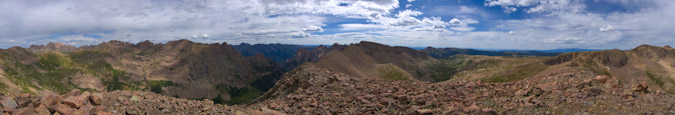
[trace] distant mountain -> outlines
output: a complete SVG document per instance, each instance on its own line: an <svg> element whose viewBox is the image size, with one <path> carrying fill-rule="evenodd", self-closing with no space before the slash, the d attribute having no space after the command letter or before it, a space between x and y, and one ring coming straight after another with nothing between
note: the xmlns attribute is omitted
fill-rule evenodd
<svg viewBox="0 0 675 115"><path fill-rule="evenodd" d="M431 72L428 68L427 63L433 63L437 60L423 52L405 47L394 47L372 42L363 41L357 44L351 44L339 50L335 50L325 53L317 62L310 63L320 68L325 68L332 71L346 73L358 77L369 77L391 79L397 80L434 81L431 77Z"/></svg>
<svg viewBox="0 0 675 115"><path fill-rule="evenodd" d="M282 68L283 66L284 70L289 71L302 64L309 62L316 62L328 53L328 52L336 50L341 50L347 47L346 45L334 44L332 46L328 47L321 45L313 49L301 49L297 51L297 53L287 60L281 62Z"/></svg>
<svg viewBox="0 0 675 115"><path fill-rule="evenodd" d="M4 72L0 81L4 81L1 86L15 87L10 89L19 89L24 92L43 93L53 92L58 93L64 93L74 89L103 91L124 90L146 90L170 96L197 99L212 99L226 103L242 103L263 93L273 86L275 81L279 79L283 73L282 67L272 60L261 55L244 56L238 52L231 46L225 43L219 44L205 44L185 40L171 41L165 44L155 44L147 41L136 44L117 41L110 41L95 45L76 48L55 43L27 48L14 47L0 52L0 67Z"/></svg>
<svg viewBox="0 0 675 115"><path fill-rule="evenodd" d="M428 47L423 50L422 51L427 53L436 58L443 58L451 56L460 54L475 55L497 56L554 56L558 54L559 53L551 52L529 51L496 51L478 50L472 49L450 48L438 48Z"/></svg>
<svg viewBox="0 0 675 115"><path fill-rule="evenodd" d="M246 43L242 43L238 45L233 45L234 48L243 55L246 56L252 56L258 54L262 54L266 57L270 58L275 61L277 62L281 62L290 58L294 55L295 55L297 51L301 49L310 50L315 48L319 46L315 46L296 45L284 44L257 44L251 45Z"/></svg>

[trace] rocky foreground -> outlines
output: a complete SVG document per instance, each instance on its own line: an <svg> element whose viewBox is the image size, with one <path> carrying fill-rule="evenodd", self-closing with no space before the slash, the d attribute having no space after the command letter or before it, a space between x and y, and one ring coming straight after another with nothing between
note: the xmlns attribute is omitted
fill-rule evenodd
<svg viewBox="0 0 675 115"><path fill-rule="evenodd" d="M121 114L139 115L144 114L293 114L658 114L675 114L675 96L650 87L647 83L643 83L632 85L622 84L616 79L611 77L582 72L561 74L548 77L527 79L522 81L505 83L487 83L473 82L435 83L408 81L396 81L371 78L359 78L315 68L306 68L299 71L293 71L293 75L281 79L274 88L262 97L250 105L231 106L216 104L209 100L192 100L169 97L148 92L134 91L120 91L93 93L75 90L63 95L37 96L28 94L16 95L3 95L1 103L3 114L41 114L81 115L94 114L98 115Z"/></svg>
<svg viewBox="0 0 675 115"><path fill-rule="evenodd" d="M283 92L282 89L294 89L289 87L299 87L291 93L284 94L282 93L266 94L270 99L252 105L248 108L268 108L292 114L312 113L317 114L454 114L675 114L675 95L664 93L660 90L656 90L644 82L635 85L621 84L616 78L584 72L566 73L540 78L534 78L516 82L502 83L461 82L455 83L435 83L404 81L398 81L364 78L357 78L338 73L332 73L326 70L312 68L308 68L301 71L295 71L297 76L287 77L278 82L274 92Z"/></svg>

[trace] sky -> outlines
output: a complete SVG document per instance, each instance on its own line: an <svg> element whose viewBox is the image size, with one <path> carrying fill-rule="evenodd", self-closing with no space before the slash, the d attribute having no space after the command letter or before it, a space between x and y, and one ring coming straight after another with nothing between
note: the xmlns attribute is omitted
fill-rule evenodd
<svg viewBox="0 0 675 115"><path fill-rule="evenodd" d="M0 0L0 48L8 48L14 46L26 47L35 44L58 42L77 46L92 45L111 40L117 40L135 43L147 40L158 43L181 39L188 39L196 42L237 44L242 43L276 43L310 45L338 43L342 44L357 43L361 41L371 41L391 45L417 47L448 47L490 49L547 49L570 48L599 49L629 49L644 44L660 46L675 44L675 0Z"/></svg>

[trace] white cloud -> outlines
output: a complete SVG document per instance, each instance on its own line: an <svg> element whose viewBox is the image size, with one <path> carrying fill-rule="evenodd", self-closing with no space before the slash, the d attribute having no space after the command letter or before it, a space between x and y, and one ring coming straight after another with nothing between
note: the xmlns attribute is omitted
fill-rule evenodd
<svg viewBox="0 0 675 115"><path fill-rule="evenodd" d="M380 25L372 24L340 24L341 30L382 30L388 28L388 27Z"/></svg>
<svg viewBox="0 0 675 115"><path fill-rule="evenodd" d="M603 26L599 28L599 31L603 32L610 31L614 31L615 29L613 26L609 25L605 26Z"/></svg>
<svg viewBox="0 0 675 115"><path fill-rule="evenodd" d="M310 26L307 27L301 29L304 31L313 32L323 32L324 30L323 31L322 27L314 25Z"/></svg>

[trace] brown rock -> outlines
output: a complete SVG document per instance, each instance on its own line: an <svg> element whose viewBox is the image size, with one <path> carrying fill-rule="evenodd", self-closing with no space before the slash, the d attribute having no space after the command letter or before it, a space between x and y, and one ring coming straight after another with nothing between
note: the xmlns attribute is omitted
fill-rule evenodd
<svg viewBox="0 0 675 115"><path fill-rule="evenodd" d="M16 112L16 108L5 107L4 106L3 111L8 113L12 113Z"/></svg>
<svg viewBox="0 0 675 115"><path fill-rule="evenodd" d="M1 100L0 104L2 104L2 107L9 108L16 108L18 105L16 101L15 101L13 97L5 97Z"/></svg>
<svg viewBox="0 0 675 115"><path fill-rule="evenodd" d="M35 113L35 108L31 107L25 107L19 110L15 113L12 114L19 115L34 115Z"/></svg>
<svg viewBox="0 0 675 115"><path fill-rule="evenodd" d="M93 104L98 105L102 104L103 98L102 94L98 93L93 93L92 95L91 93L90 99Z"/></svg>
<svg viewBox="0 0 675 115"><path fill-rule="evenodd" d="M529 91L525 89L523 89L516 91L514 94L514 95L519 96L526 96L527 95Z"/></svg>
<svg viewBox="0 0 675 115"><path fill-rule="evenodd" d="M418 114L423 115L429 115L433 114L433 111L430 109L421 109L414 111Z"/></svg>
<svg viewBox="0 0 675 115"><path fill-rule="evenodd" d="M474 104L470 106L466 108L465 107L463 111L469 113L477 113L481 111L481 108L475 104Z"/></svg>
<svg viewBox="0 0 675 115"><path fill-rule="evenodd" d="M31 94L30 96L30 93L24 93L20 95L20 97L25 98L30 98Z"/></svg>
<svg viewBox="0 0 675 115"><path fill-rule="evenodd" d="M73 108L78 108L84 104L87 100L87 98L82 96L70 96L72 97L65 98L62 102L62 103L67 105Z"/></svg>
<svg viewBox="0 0 675 115"><path fill-rule="evenodd" d="M51 111L45 106L43 105L38 106L35 110L35 111L37 114L38 115L51 115Z"/></svg>
<svg viewBox="0 0 675 115"><path fill-rule="evenodd" d="M55 106L61 102L62 98L59 96L54 95L50 95L44 98L40 101L41 105L45 105L47 107L51 107Z"/></svg>
<svg viewBox="0 0 675 115"><path fill-rule="evenodd" d="M552 83L540 84L536 85L536 87L544 91L549 92L555 89L557 85L557 82L550 82Z"/></svg>
<svg viewBox="0 0 675 115"><path fill-rule="evenodd" d="M617 79L613 78L606 81L608 82L605 82L605 87L608 88L620 88L619 83L619 81Z"/></svg>
<svg viewBox="0 0 675 115"><path fill-rule="evenodd" d="M605 75L597 75L593 80L597 82L603 83L607 82L610 78L609 76Z"/></svg>
<svg viewBox="0 0 675 115"><path fill-rule="evenodd" d="M622 96L624 98L630 98L634 97L634 93L633 90L627 89L623 91Z"/></svg>
<svg viewBox="0 0 675 115"><path fill-rule="evenodd" d="M58 104L54 110L59 113L63 115L70 115L73 111L74 110L67 105L62 104Z"/></svg>
<svg viewBox="0 0 675 115"><path fill-rule="evenodd" d="M73 111L74 112L70 115L89 115L89 111L83 110L78 110L80 109Z"/></svg>
<svg viewBox="0 0 675 115"><path fill-rule="evenodd" d="M114 114L103 111L99 111L93 114L96 115L112 115Z"/></svg>
<svg viewBox="0 0 675 115"><path fill-rule="evenodd" d="M603 92L602 89L594 87L590 88L589 89L590 94L596 96L594 95L598 95L602 93Z"/></svg>
<svg viewBox="0 0 675 115"><path fill-rule="evenodd" d="M104 106L96 106L96 108L95 106L93 110L92 110L94 113L102 111L103 111L107 108Z"/></svg>
<svg viewBox="0 0 675 115"><path fill-rule="evenodd" d="M71 91L67 93L62 95L63 97L61 98L67 98L73 96L79 95L81 91L78 89L75 89L71 90Z"/></svg>
<svg viewBox="0 0 675 115"><path fill-rule="evenodd" d="M484 114L489 115L497 115L498 114L495 110L488 108L483 108L482 111Z"/></svg>
<svg viewBox="0 0 675 115"><path fill-rule="evenodd" d="M77 110L82 110L88 112L90 112L95 109L95 106L94 106L87 104L82 106Z"/></svg>
<svg viewBox="0 0 675 115"><path fill-rule="evenodd" d="M649 84L647 82L643 81L641 82L637 85L636 86L633 90L640 92L647 93L648 93Z"/></svg>
<svg viewBox="0 0 675 115"><path fill-rule="evenodd" d="M18 105L18 106L16 107L21 108L28 106L31 102L32 104L32 100L28 98L26 98L22 96L19 97L18 98L17 96L16 101Z"/></svg>

